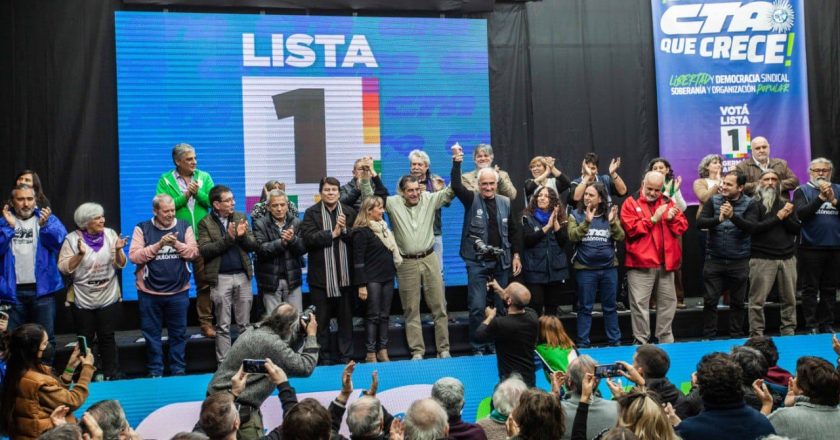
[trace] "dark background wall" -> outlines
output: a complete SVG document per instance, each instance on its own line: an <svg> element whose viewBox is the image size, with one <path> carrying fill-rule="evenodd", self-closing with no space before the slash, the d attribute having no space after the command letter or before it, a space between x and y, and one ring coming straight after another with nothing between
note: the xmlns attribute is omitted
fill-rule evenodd
<svg viewBox="0 0 840 440"><path fill-rule="evenodd" d="M610 157L622 157L621 173L632 192L637 187L643 166L659 152L650 0L553 0L527 3L497 3L492 13L445 13L450 17L481 17L488 18L492 139L498 163L520 184L528 176L528 160L539 153L556 156L563 171L576 176L583 153L595 151L609 162ZM119 192L114 33L114 11L124 9L163 10L156 6L126 5L119 1L9 0L0 3L0 178L4 198L18 169L31 168L39 172L56 214L71 228L73 209L84 201L99 201L105 208L110 226L119 224ZM840 3L836 0L807 0L805 10L812 145L812 155L840 159ZM686 238L686 276L690 294L697 294L699 275L693 272L699 252L691 235ZM257 12L253 9L201 9L169 6L169 11ZM404 11L384 15L410 15ZM689 182L696 176L684 176Z"/></svg>

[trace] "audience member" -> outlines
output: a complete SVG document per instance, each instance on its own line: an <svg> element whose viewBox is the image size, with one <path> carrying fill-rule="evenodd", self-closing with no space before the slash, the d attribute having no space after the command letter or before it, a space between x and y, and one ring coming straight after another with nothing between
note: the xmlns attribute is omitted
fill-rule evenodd
<svg viewBox="0 0 840 440"><path fill-rule="evenodd" d="M301 234L300 219L290 211L291 203L285 192L274 189L269 192L266 201L267 214L252 220L254 236L259 245L256 253L255 272L258 288L261 293L266 316L283 301L293 305L299 313L303 311L302 304L302 282L303 258L307 249Z"/></svg>
<svg viewBox="0 0 840 440"><path fill-rule="evenodd" d="M321 361L325 364L333 364L332 352L329 340L329 320L334 317L338 321L338 358L343 365L349 362L352 352L352 308L354 292L351 272L352 264L351 235L349 231L355 220L356 211L339 201L339 181L332 177L325 177L320 181L319 188L321 201L307 209L300 227L303 238L309 253L307 278L312 303L315 307L318 320L324 324L318 330L318 341L321 351Z"/></svg>
<svg viewBox="0 0 840 440"><path fill-rule="evenodd" d="M432 387L431 393L431 397L439 403L443 407L447 414L449 429L449 436L454 439L459 440L464 440L479 439L486 440L486 436L483 429L479 425L462 421L461 414L465 402L464 399L464 385L458 379L451 377L443 377L435 382Z"/></svg>
<svg viewBox="0 0 840 440"><path fill-rule="evenodd" d="M30 186L35 191L36 206L41 209L46 208L50 208L50 203L43 190L43 186L39 175L34 171L27 169L19 172L16 177L14 187L22 184Z"/></svg>
<svg viewBox="0 0 840 440"><path fill-rule="evenodd" d="M169 440L209 440L209 437L208 437L202 433L198 432L179 432Z"/></svg>
<svg viewBox="0 0 840 440"><path fill-rule="evenodd" d="M578 352L573 341L565 331L562 321L556 315L545 315L539 318L539 338L535 350L543 364L543 370L548 381L551 382L551 375L557 372L566 373L571 362L578 357Z"/></svg>
<svg viewBox="0 0 840 440"><path fill-rule="evenodd" d="M169 348L170 371L172 375L184 375L186 367L185 359L187 318L189 303L190 274L187 263L198 256L198 247L191 225L176 218L174 200L166 194L158 194L152 200L153 218L138 224L134 229L128 258L136 265L135 282L138 293L138 306L141 324L141 331L146 341L147 363L148 374L153 377L162 376L164 371L162 334L163 323L166 322Z"/></svg>
<svg viewBox="0 0 840 440"><path fill-rule="evenodd" d="M375 370L372 374L371 386L366 390L362 391L362 395L347 407L347 403L354 390L352 377L356 364L352 360L344 368L341 379L342 387L340 393L330 404L328 409L332 420L332 439L343 438L338 433L346 408L347 414L347 423L351 436L351 440L364 439L378 439L385 440L390 437L390 431L394 418L382 405L376 397L376 393L378 386L378 375Z"/></svg>
<svg viewBox="0 0 840 440"><path fill-rule="evenodd" d="M615 158L611 159L608 171L608 174L598 175L599 159L598 155L593 152L588 152L584 157L581 167L581 177L572 180L570 184L569 205L573 206L578 205L580 201L584 199L584 193L586 188L594 183L599 182L604 186L607 195L605 201L610 204L614 203L614 198L622 197L627 194L627 187L623 180L617 171L621 164L621 158Z"/></svg>
<svg viewBox="0 0 840 440"><path fill-rule="evenodd" d="M78 335L85 337L89 346L97 345L104 377L109 380L121 377L115 333L122 316L121 292L117 269L122 269L126 263L125 247L127 239L105 225L104 209L98 203L84 203L77 208L74 214L74 220L79 229L67 234L58 259L58 266L61 272L72 278L72 294L68 293L67 301L73 304L71 308Z"/></svg>
<svg viewBox="0 0 840 440"><path fill-rule="evenodd" d="M731 220L739 228L751 234L751 256L749 262L749 320L750 336L761 336L764 332L764 303L775 283L781 302L781 320L780 331L782 336L794 335L796 327L796 286L797 282L796 241L801 225L794 211L794 205L783 200L780 192L779 179L774 170L768 170L761 174L758 186L755 191L754 202L757 208L745 212L743 217L735 214Z"/></svg>
<svg viewBox="0 0 840 440"><path fill-rule="evenodd" d="M409 407L405 414L403 421L404 427L404 440L412 440L449 439L449 434L448 417L446 412L440 404L433 398L426 398L414 401Z"/></svg>
<svg viewBox="0 0 840 440"><path fill-rule="evenodd" d="M251 287L251 280L253 276L253 267L248 253L259 249L259 243L255 240L244 213L234 211L235 203L234 196L229 187L222 185L215 185L210 191L209 198L212 204L212 211L199 222L198 247L204 262L204 273L205 281L211 288L211 297L216 317L216 357L218 362L222 362L231 346L230 324L233 317L237 333L241 335L250 321L250 315L253 298ZM234 313L231 317L231 307Z"/></svg>
<svg viewBox="0 0 840 440"><path fill-rule="evenodd" d="M525 383L532 387L536 385L535 368L533 355L539 334L539 319L533 310L527 307L530 300L530 294L525 286L517 282L511 283L505 290L494 280L489 283L494 292L499 295L501 302L506 306L506 314L496 317L497 309L490 307L485 307L485 318L476 331L476 340L480 342L493 342L495 346L497 365L500 380L504 380L515 372L520 375Z"/></svg>
<svg viewBox="0 0 840 440"><path fill-rule="evenodd" d="M522 269L519 252L519 231L521 223L516 222L510 199L506 196L497 193L500 175L497 171L489 167L478 168L476 192L461 184L461 162L464 155L456 144L453 148L453 165L451 175L452 189L464 207L464 219L461 237L460 254L467 267L467 303L469 311L469 337L475 354L492 354L492 347L477 340L476 332L483 318L485 306L493 303L499 311L505 307L492 292L488 292L487 285L490 280L496 280L500 286L507 286L511 269L514 276L518 276Z"/></svg>
<svg viewBox="0 0 840 440"><path fill-rule="evenodd" d="M506 197L511 200L516 199L517 191L508 173L500 169L497 165L493 166L494 155L492 146L488 144L478 144L473 151L473 156L475 167L473 171L467 172L460 175L462 186L471 192L480 192L480 181L479 171L485 168L492 169L498 173L496 193ZM453 181L452 185L454 190L455 185ZM454 144L460 148L460 145Z"/></svg>
<svg viewBox="0 0 840 440"><path fill-rule="evenodd" d="M268 318L240 335L214 374L207 388L208 395L229 389L232 385L232 380L240 369L244 359L269 359L290 375L297 377L307 377L312 374L318 359L318 348L316 337L318 323L313 315L304 328L295 307L287 303L282 303L273 310ZM253 375L249 378L247 387L237 398L242 412L250 415L246 425L239 429L263 432L262 418L259 408L274 390L275 386L266 375Z"/></svg>
<svg viewBox="0 0 840 440"><path fill-rule="evenodd" d="M519 401L507 421L508 434L512 440L551 440L563 437L566 427L564 409L561 405L559 397L536 388L531 388L522 393Z"/></svg>
<svg viewBox="0 0 840 440"><path fill-rule="evenodd" d="M131 427L126 418L125 413L119 401L115 400L106 400L98 402L87 408L86 413L93 417L102 431L102 438L106 440L140 440L141 438Z"/></svg>
<svg viewBox="0 0 840 440"><path fill-rule="evenodd" d="M521 379L518 375L514 374L497 384L492 395L492 410L490 414L487 418L477 421L477 424L483 429L488 440L507 440L507 436L506 421L519 401L521 394L529 388Z"/></svg>
<svg viewBox="0 0 840 440"><path fill-rule="evenodd" d="M705 440L709 439L734 440L754 440L775 432L769 421L757 411L745 404L743 390L741 386L743 374L740 366L727 355L723 353L711 353L703 356L697 366L697 380L704 407L700 414L682 421L676 427L677 434L684 440Z"/></svg>
<svg viewBox="0 0 840 440"><path fill-rule="evenodd" d="M778 366L779 354L777 347L772 339L767 336L755 336L749 338L743 345L751 347L761 352L765 359L769 368L767 373L763 378L768 384L778 386L777 391L786 392L789 380L793 377L791 373L784 369Z"/></svg>
<svg viewBox="0 0 840 440"><path fill-rule="evenodd" d="M672 200L674 204L680 211L685 212L687 208L687 204L681 192L682 176L674 176L674 172L669 161L663 157L650 160L647 171L656 171L665 176L665 182L662 189L662 193L664 198ZM674 272L674 284L677 301L677 309L683 309L687 308L684 302L684 291L682 277L682 266ZM652 308L656 308L655 298L651 298ZM682 247L682 234L678 239L681 249Z"/></svg>
<svg viewBox="0 0 840 440"><path fill-rule="evenodd" d="M616 255L616 242L624 240L625 234L620 223L617 206L609 206L606 187L600 181L587 185L581 202L568 218L569 222L567 227L569 240L575 243L575 250L572 260L575 270L578 300L577 327L578 347L587 349L590 345L590 334L592 311L597 295L600 295L605 327L608 343L612 345L620 344L621 334L618 324L616 298L618 286L618 259Z"/></svg>
<svg viewBox="0 0 840 440"><path fill-rule="evenodd" d="M718 331L717 314L718 301L723 290L728 289L730 295L729 336L738 337L743 336L743 326L745 315L744 303L749 275L749 262L751 242L749 233L737 227L731 220L733 216L748 217L755 215L749 211L758 210L757 205L743 193L746 177L736 172L730 172L724 176L719 194L713 196L703 206L701 215L697 222L698 229L709 229L706 260L703 269L704 291L704 322L703 337L708 339L716 336Z"/></svg>
<svg viewBox="0 0 840 440"><path fill-rule="evenodd" d="M790 403L786 398L785 408L780 408L767 417L773 426L777 434L787 436L801 440L821 440L834 433L840 432L840 409L838 405L840 401L840 375L830 363L818 357L804 356L797 361L796 378L791 380L790 392L793 396Z"/></svg>
<svg viewBox="0 0 840 440"><path fill-rule="evenodd" d="M761 397L755 390L753 385L756 381L761 380L766 376L768 369L767 363L762 353L752 347L744 346L736 346L732 348L731 359L740 365L742 372L742 382L741 386L743 390L744 400L746 404L760 411L762 407L762 402ZM772 408L778 408L783 402L783 396L772 391Z"/></svg>
<svg viewBox="0 0 840 440"><path fill-rule="evenodd" d="M194 233L197 234L199 222L213 209L209 195L214 183L209 173L198 169L195 149L190 144L180 143L174 146L172 150L172 159L176 169L162 174L157 184L156 194L167 194L175 200L176 218L189 223ZM215 337L216 332L213 322L213 302L211 298L210 286L206 281L204 259L200 254L193 262L193 270L196 286L196 307L202 335L211 338Z"/></svg>
<svg viewBox="0 0 840 440"><path fill-rule="evenodd" d="M384 200L378 197L372 197L364 200L361 205L360 210L353 225L354 283L358 288L359 299L366 304L365 322L366 332L366 362L385 362L389 360L388 351L388 328L396 267L402 264L402 258L398 249L392 232L384 220Z"/></svg>
<svg viewBox="0 0 840 440"><path fill-rule="evenodd" d="M799 186L799 180L792 170L788 166L785 160L770 157L770 146L768 141L765 137L757 136L751 140L750 145L751 157L743 160L736 165L736 169L745 176L747 181L744 188L744 192L749 196L752 197L759 185L760 176L765 172L769 170L774 171L780 180L781 192L784 199L789 199L789 192L793 190Z"/></svg>
<svg viewBox="0 0 840 440"><path fill-rule="evenodd" d="M661 404L670 404L678 416L683 419L692 415L690 407L683 394L666 376L670 367L670 356L661 348L650 343L638 346L634 355L632 367L627 369L637 371L644 382L636 384L645 386L647 390L655 394Z"/></svg>
<svg viewBox="0 0 840 440"><path fill-rule="evenodd" d="M802 294L802 311L807 329L812 333L823 332L833 333L834 313L836 302L836 291L840 283L840 273L835 262L840 261L840 214L837 197L840 192L840 185L831 182L833 163L825 158L818 158L811 161L809 171L809 181L797 188L794 194L794 202L797 216L802 222L799 251L800 264L804 287Z"/></svg>
<svg viewBox="0 0 840 440"><path fill-rule="evenodd" d="M430 166L430 157L425 151L414 149L408 155L410 166L409 174L417 179L420 190L432 193L441 191L446 188L446 183L442 177L432 173ZM442 273L443 263L443 244L441 211L439 207L435 212L435 217L433 229L434 237L434 251L437 256ZM450 202L448 202L442 206L448 207Z"/></svg>
<svg viewBox="0 0 840 440"><path fill-rule="evenodd" d="M523 211L522 224L522 278L532 295L531 306L539 316L543 316L543 305L547 303L556 304L547 300L548 295L553 297L558 295L565 282L569 278L568 259L564 251L564 247L568 237L566 229L568 222L565 208L554 189L547 187L539 187L535 191L534 197L530 197L528 207Z"/></svg>
<svg viewBox="0 0 840 440"><path fill-rule="evenodd" d="M0 278L0 303L10 305L8 329L12 330L25 323L36 322L46 329L50 345L54 347L54 324L56 307L54 294L65 286L57 266L57 258L67 233L65 228L57 217L53 216L49 208L37 208L36 203L36 194L32 187L20 183L11 192L11 205L4 205L0 222L0 264L2 271ZM52 360L52 355L48 352L47 360Z"/></svg>
<svg viewBox="0 0 840 440"><path fill-rule="evenodd" d="M58 425L41 434L38 438L38 440L83 440L83 434L80 425L76 424L66 424Z"/></svg>
<svg viewBox="0 0 840 440"><path fill-rule="evenodd" d="M387 197L385 207L393 229L395 241L403 259L402 263L397 269L399 293L404 315L406 337L412 360L422 360L426 351L420 319L421 288L426 304L433 315L436 348L438 357L450 358L448 325L441 262L433 253L435 244L434 227L440 208L449 204L454 197L454 192L449 187L433 192L424 190L415 175L405 175L398 181L398 195Z"/></svg>
<svg viewBox="0 0 840 440"><path fill-rule="evenodd" d="M384 199L388 195L388 191L375 169L372 157L368 156L355 160L353 170L353 178L347 183L340 187L339 194L339 202L352 208L355 213L359 211L363 198L362 180L368 181L373 188L373 194L378 196Z"/></svg>
<svg viewBox="0 0 840 440"><path fill-rule="evenodd" d="M660 343L669 343L674 341L672 325L677 303L674 278L681 266L682 252L680 238L688 228L688 222L679 207L674 204L674 200L663 196L664 176L657 171L650 171L644 177L639 198L628 197L623 204L621 210L621 225L626 235L626 252L627 282L629 291L633 333L635 342L641 344L648 343L650 338L649 305L652 292L655 290L657 308L656 325L656 337Z"/></svg>
<svg viewBox="0 0 840 440"><path fill-rule="evenodd" d="M532 196L541 188L551 188L558 196L570 188L571 183L568 177L555 167L555 158L548 156L536 156L529 162L529 169L533 177L526 180L524 186L525 196L524 201L526 206L530 205Z"/></svg>
<svg viewBox="0 0 840 440"><path fill-rule="evenodd" d="M268 201L270 192L276 190L281 191L285 193L286 189L286 183L272 179L265 183L261 192L260 198L258 202L254 204L251 210L250 215L252 223L266 215L269 211ZM298 209L295 203L291 200L287 200L287 211L289 216L294 218L298 217Z"/></svg>
<svg viewBox="0 0 840 440"><path fill-rule="evenodd" d="M593 358L588 355L581 355L570 364L566 377L566 384L570 397L562 401L562 407L565 414L565 434L561 437L565 440L570 440L576 413L582 399L584 380L587 374L594 374L595 368L597 364ZM595 437L605 430L616 426L618 418L618 405L616 401L602 399L598 394L592 394L588 402L588 417L586 423L586 438L591 439ZM597 389L598 383L597 377L595 382L592 389Z"/></svg>
<svg viewBox="0 0 840 440"><path fill-rule="evenodd" d="M72 351L67 365L60 377L56 378L48 367L42 363L45 352L50 345L46 331L40 324L22 324L9 335L7 370L0 405L0 431L13 439L32 440L52 427L51 414L57 407L63 405L67 406L66 421L72 423L76 422L71 412L82 406L88 396L88 386L95 370L93 353L89 349L85 355L80 355L78 346ZM73 377L79 364L82 368L77 381L73 385Z"/></svg>

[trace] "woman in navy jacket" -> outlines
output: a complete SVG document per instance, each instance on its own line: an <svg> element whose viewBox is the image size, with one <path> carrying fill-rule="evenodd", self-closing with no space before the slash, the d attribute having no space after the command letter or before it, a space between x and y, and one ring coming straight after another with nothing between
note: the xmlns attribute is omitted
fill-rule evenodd
<svg viewBox="0 0 840 440"><path fill-rule="evenodd" d="M524 282L532 295L530 305L539 315L543 315L543 306L545 302L545 295L558 292L563 284L569 277L567 258L563 248L567 240L565 208L553 188L540 187L535 192L523 214L523 227L522 231L523 247L522 253Z"/></svg>

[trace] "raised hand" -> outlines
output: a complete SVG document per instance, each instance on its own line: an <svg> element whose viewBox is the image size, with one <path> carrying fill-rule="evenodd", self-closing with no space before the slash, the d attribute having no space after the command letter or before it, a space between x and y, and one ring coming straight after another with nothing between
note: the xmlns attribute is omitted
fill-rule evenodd
<svg viewBox="0 0 840 440"><path fill-rule="evenodd" d="M565 383L566 379L566 375L561 371L556 371L551 374L551 390L553 394L557 394L561 392L562 387Z"/></svg>
<svg viewBox="0 0 840 440"><path fill-rule="evenodd" d="M82 417L82 423L86 428L87 432L83 434L83 440L99 440L103 439L103 432L101 428L95 418L89 413L85 412Z"/></svg>
<svg viewBox="0 0 840 440"><path fill-rule="evenodd" d="M663 409L669 421L674 428L681 423L681 420L677 414L671 403L663 404Z"/></svg>
<svg viewBox="0 0 840 440"><path fill-rule="evenodd" d="M791 202L786 202L783 208L781 209L777 212L777 216L779 220L783 220L785 219L793 212L794 206Z"/></svg>
<svg viewBox="0 0 840 440"><path fill-rule="evenodd" d="M188 186L188 190L191 195L196 195L199 188L199 184L196 180L192 180Z"/></svg>
<svg viewBox="0 0 840 440"><path fill-rule="evenodd" d="M673 181L673 190L674 192L678 191L683 181L681 176L677 176Z"/></svg>
<svg viewBox="0 0 840 440"><path fill-rule="evenodd" d="M236 225L233 221L229 221L228 224L227 230L228 234L232 239L236 239Z"/></svg>
<svg viewBox="0 0 840 440"><path fill-rule="evenodd" d="M666 218L669 221L674 219L679 212L679 209L675 207L671 207L668 211Z"/></svg>
<svg viewBox="0 0 840 440"><path fill-rule="evenodd" d="M291 226L290 228L284 230L281 235L281 239L287 242L289 242L293 241L295 235L294 230Z"/></svg>
<svg viewBox="0 0 840 440"><path fill-rule="evenodd" d="M40 208L39 226L43 227L47 222L49 218L51 215L51 211L50 207Z"/></svg>
<svg viewBox="0 0 840 440"><path fill-rule="evenodd" d="M596 208L595 206L588 206L585 211L585 217L586 223L590 223L594 220Z"/></svg>
<svg viewBox="0 0 840 440"><path fill-rule="evenodd" d="M668 205L663 203L656 209L653 215L653 216L657 221L661 220L661 219L668 209Z"/></svg>
<svg viewBox="0 0 840 440"><path fill-rule="evenodd" d="M610 163L609 168L609 174L611 175L615 173L619 168L621 164L621 158L619 157L617 158L613 158Z"/></svg>
<svg viewBox="0 0 840 440"><path fill-rule="evenodd" d="M610 209L609 213L608 218L609 223L613 223L617 218L618 214L618 207L614 204Z"/></svg>
<svg viewBox="0 0 840 440"><path fill-rule="evenodd" d="M84 255L87 251L87 247L84 242L82 238L79 238L77 243L78 251L78 255Z"/></svg>
<svg viewBox="0 0 840 440"><path fill-rule="evenodd" d="M491 319L491 320L495 317L497 312L495 308L490 307L486 307L485 310L485 319Z"/></svg>
<svg viewBox="0 0 840 440"><path fill-rule="evenodd" d="M372 377L371 386L366 390L362 393L368 396L375 397L376 394L378 389L378 373L375 369L372 373Z"/></svg>
<svg viewBox="0 0 840 440"><path fill-rule="evenodd" d="M450 147L452 152L452 158L453 162L457 162L459 163L463 161L464 156L462 147L456 142L455 144Z"/></svg>
<svg viewBox="0 0 840 440"><path fill-rule="evenodd" d="M115 242L114 249L117 250L123 250L127 243L127 237L120 235Z"/></svg>
<svg viewBox="0 0 840 440"><path fill-rule="evenodd" d="M247 232L247 229L248 225L246 220L242 219L236 226L236 237L240 237L244 236Z"/></svg>
<svg viewBox="0 0 840 440"><path fill-rule="evenodd" d="M275 364L273 362L269 357L264 360L266 361L265 366L269 380L276 386L288 381L288 377L283 369Z"/></svg>
<svg viewBox="0 0 840 440"><path fill-rule="evenodd" d="M69 407L65 405L60 405L54 409L50 415L50 420L52 423L53 427L60 426L66 424L66 416L69 411Z"/></svg>
<svg viewBox="0 0 840 440"><path fill-rule="evenodd" d="M343 214L339 214L337 218L337 226L338 226L342 229L344 229L346 226L346 216Z"/></svg>
<svg viewBox="0 0 840 440"><path fill-rule="evenodd" d="M752 388L757 396L760 400L762 405L761 408L761 412L767 416L772 410L773 402L773 398L765 383L763 379L756 379L752 384Z"/></svg>
<svg viewBox="0 0 840 440"><path fill-rule="evenodd" d="M731 204L727 201L726 201L721 205L720 212L720 216L721 222L723 218L724 219L731 218L733 214L733 209Z"/></svg>
<svg viewBox="0 0 840 440"><path fill-rule="evenodd" d="M591 373L586 373L583 380L581 393L580 402L585 403L589 403L594 390L596 381L595 376Z"/></svg>
<svg viewBox="0 0 840 440"><path fill-rule="evenodd" d="M9 225L10 227L15 228L16 224L16 219L13 213L12 214L12 210L8 204L5 204L2 213L4 218Z"/></svg>
<svg viewBox="0 0 840 440"><path fill-rule="evenodd" d="M239 369L231 378L231 392L236 398L245 390L247 383L248 373L244 373L244 367L240 365Z"/></svg>
<svg viewBox="0 0 840 440"><path fill-rule="evenodd" d="M439 191L444 189L446 185L445 181L442 177L437 176L432 179L432 185L435 191Z"/></svg>

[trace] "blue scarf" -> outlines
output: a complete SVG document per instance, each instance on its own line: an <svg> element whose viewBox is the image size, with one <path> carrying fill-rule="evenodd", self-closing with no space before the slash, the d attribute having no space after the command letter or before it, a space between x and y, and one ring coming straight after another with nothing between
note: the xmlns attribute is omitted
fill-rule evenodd
<svg viewBox="0 0 840 440"><path fill-rule="evenodd" d="M538 208L538 209L534 210L533 214L536 220L543 226L545 226L550 218L551 214L549 211L544 210Z"/></svg>

